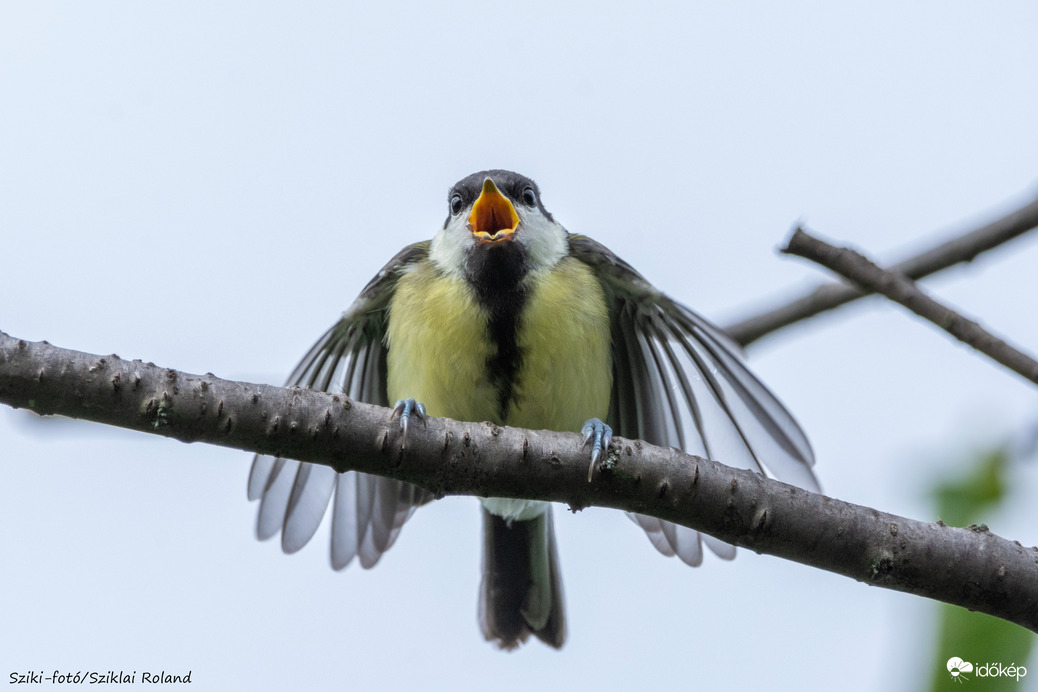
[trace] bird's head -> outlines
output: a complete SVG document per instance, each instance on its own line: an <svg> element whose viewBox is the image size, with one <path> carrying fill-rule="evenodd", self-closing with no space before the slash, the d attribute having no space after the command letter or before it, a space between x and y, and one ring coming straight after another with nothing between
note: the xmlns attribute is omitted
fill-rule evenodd
<svg viewBox="0 0 1038 692"><path fill-rule="evenodd" d="M491 253L503 252L521 257L527 269L532 272L549 269L568 253L567 232L542 205L539 189L534 181L513 171L489 170L472 174L453 185L448 194L449 213L443 228L432 241L429 255L441 269L449 273L462 274L472 258Z"/></svg>

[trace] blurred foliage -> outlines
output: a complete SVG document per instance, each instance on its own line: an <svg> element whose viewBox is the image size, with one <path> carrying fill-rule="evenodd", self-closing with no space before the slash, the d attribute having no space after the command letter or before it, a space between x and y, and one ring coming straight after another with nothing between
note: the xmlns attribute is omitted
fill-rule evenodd
<svg viewBox="0 0 1038 692"><path fill-rule="evenodd" d="M1019 690L1024 678L979 676L976 669L957 679L948 674L946 664L950 658L957 657L974 664L998 663L1004 666L1026 666L1035 640L1035 635L1026 629L1010 622L948 604L940 604L936 657L932 668L934 672L931 689L935 691L972 689L995 690ZM939 483L934 492L939 517L948 525L963 526L979 523L1006 498L1011 456L1008 447L1003 446L983 453L965 477Z"/></svg>
<svg viewBox="0 0 1038 692"><path fill-rule="evenodd" d="M935 496L938 516L947 524L954 526L965 526L980 521L986 510L992 509L1001 503L1006 493L1006 475L1009 463L1008 448L1000 447L981 455L972 471L965 477L942 483L935 488Z"/></svg>

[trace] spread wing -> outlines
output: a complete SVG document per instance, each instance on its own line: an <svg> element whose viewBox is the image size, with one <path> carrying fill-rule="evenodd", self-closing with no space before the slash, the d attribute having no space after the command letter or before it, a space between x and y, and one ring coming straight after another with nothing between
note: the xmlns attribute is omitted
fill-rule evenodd
<svg viewBox="0 0 1038 692"><path fill-rule="evenodd" d="M571 253L595 271L610 302L614 378L608 423L617 435L679 449L733 466L754 470L798 486L817 491L819 487L811 469L815 461L808 440L791 415L743 363L738 346L705 319L654 289L640 274L604 246L584 236L569 235ZM696 567L702 560L701 540L723 559L734 558L735 547L696 531L648 516L629 513L659 551Z"/></svg>
<svg viewBox="0 0 1038 692"><path fill-rule="evenodd" d="M301 549L314 535L332 500L331 559L334 569L344 569L357 555L363 568L371 568L395 540L404 522L410 517L416 507L434 499L430 493L409 483L356 472L338 473L325 466L259 455L254 458L248 483L248 499L260 501L256 535L263 541L282 531L282 549L289 554ZM396 255L365 288L343 317L313 346L292 373L286 384L333 392L342 392L352 399L388 407L386 388L386 348L384 341L388 306L397 281L412 265L428 256L428 241L409 246Z"/></svg>

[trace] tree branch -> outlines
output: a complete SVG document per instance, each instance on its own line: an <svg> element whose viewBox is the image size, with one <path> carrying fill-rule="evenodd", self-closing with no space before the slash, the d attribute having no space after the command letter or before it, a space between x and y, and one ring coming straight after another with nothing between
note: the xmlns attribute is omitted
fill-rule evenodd
<svg viewBox="0 0 1038 692"><path fill-rule="evenodd" d="M940 327L958 339L1038 385L1038 362L988 332L977 323L960 315L922 292L913 281L898 273L882 269L863 255L851 249L834 247L798 228L791 237L782 252L799 256L817 263L849 279L868 291L880 293Z"/></svg>
<svg viewBox="0 0 1038 692"><path fill-rule="evenodd" d="M979 255L1038 227L1038 198L988 224L942 243L890 267L890 271L899 273L913 280L917 280L962 262L969 262ZM770 333L838 307L870 294L859 288L840 283L827 283L816 288L809 293L786 304L725 327L725 331L744 347Z"/></svg>
<svg viewBox="0 0 1038 692"><path fill-rule="evenodd" d="M405 450L396 424L389 424L389 410L310 390L227 381L210 374L199 376L112 356L103 357L15 339L0 332L0 402L44 415L58 414L170 437L186 442L203 442L392 477L420 485L439 496L459 494L563 501L575 509L593 505L644 513L701 530L733 544L825 569L866 583L937 599L1001 617L1038 632L1038 550L999 538L984 527L956 528L911 520L822 496L750 472L637 441L615 438L608 457L590 484L587 480L588 456L577 434L534 431L430 418L425 426L412 425Z"/></svg>

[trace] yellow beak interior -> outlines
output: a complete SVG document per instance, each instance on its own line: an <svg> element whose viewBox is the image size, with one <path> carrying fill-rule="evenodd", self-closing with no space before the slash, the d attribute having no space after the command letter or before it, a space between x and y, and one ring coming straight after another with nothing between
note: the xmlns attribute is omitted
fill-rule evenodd
<svg viewBox="0 0 1038 692"><path fill-rule="evenodd" d="M518 226L519 218L512 203L504 196L500 192L490 178L486 178L480 195L473 205L469 220L469 225L473 234L481 240L495 241L510 238Z"/></svg>

